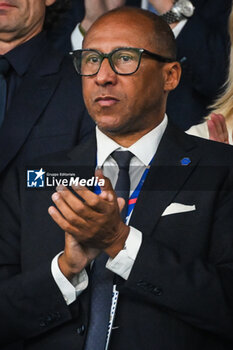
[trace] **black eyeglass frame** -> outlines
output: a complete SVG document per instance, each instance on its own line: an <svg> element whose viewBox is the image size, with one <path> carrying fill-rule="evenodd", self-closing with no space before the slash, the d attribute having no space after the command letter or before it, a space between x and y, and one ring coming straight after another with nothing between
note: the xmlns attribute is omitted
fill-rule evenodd
<svg viewBox="0 0 233 350"><path fill-rule="evenodd" d="M74 56L74 59L77 58L75 59L80 59L81 55L83 51L90 51L98 53L101 59L99 67L96 73L90 74L81 74L78 69L78 67L74 60L74 64L76 70L80 76L92 76L97 75L101 67L101 65L104 59L107 58L110 65L112 69L116 74L121 75L131 75L133 74L139 69L141 61L142 54L145 54L160 62L165 63L169 63L177 61L175 60L177 59L165 57L147 50L142 48L126 47L120 47L115 49L109 53L102 53L101 51L94 49L83 49L75 50L70 52L70 55ZM117 72L115 68L111 58L113 54L120 50L133 50L138 52L139 54L138 64L136 68L133 72L129 73L121 73Z"/></svg>

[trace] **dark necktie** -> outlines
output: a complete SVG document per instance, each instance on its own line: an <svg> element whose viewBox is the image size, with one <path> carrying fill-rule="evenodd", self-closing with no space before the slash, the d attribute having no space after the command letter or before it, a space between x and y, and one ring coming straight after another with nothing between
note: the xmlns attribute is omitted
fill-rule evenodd
<svg viewBox="0 0 233 350"><path fill-rule="evenodd" d="M114 274L105 267L108 257L105 253L101 253L95 260L92 270L91 283L91 302L90 319L87 337L85 345L85 350L104 350L106 344L112 299L113 279ZM128 202L129 191L130 187L130 181L128 172L130 161L133 155L129 151L122 152L116 151L111 155L116 161L118 163L119 169L118 179L115 188L117 195L122 197ZM121 217L125 219L125 215ZM125 212L127 214L127 208Z"/></svg>
<svg viewBox="0 0 233 350"><path fill-rule="evenodd" d="M0 127L4 119L6 109L7 95L7 85L5 77L9 69L10 65L7 60L3 57L0 57Z"/></svg>
<svg viewBox="0 0 233 350"><path fill-rule="evenodd" d="M108 255L103 252L96 258L94 264L92 268L91 283L91 297L90 314L90 318L87 337L84 350L104 350L106 345L107 333L109 322L110 313L112 297L113 283L113 278L114 274L109 270L105 266L108 259Z"/></svg>
<svg viewBox="0 0 233 350"><path fill-rule="evenodd" d="M121 213L121 216L123 220L125 220L127 213L128 206L128 202L130 187L129 167L130 161L133 156L132 152L126 151L114 151L111 155L113 159L117 162L119 169L118 177L117 182L115 187L115 191L117 195L117 197L123 197L125 201L125 205Z"/></svg>

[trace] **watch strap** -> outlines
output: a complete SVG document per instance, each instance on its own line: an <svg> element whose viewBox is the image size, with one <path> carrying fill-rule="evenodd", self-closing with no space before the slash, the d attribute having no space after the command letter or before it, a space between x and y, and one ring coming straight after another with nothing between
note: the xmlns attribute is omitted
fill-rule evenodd
<svg viewBox="0 0 233 350"><path fill-rule="evenodd" d="M187 18L181 14L177 14L173 12L171 10L162 15L160 16L169 24L181 21L181 20Z"/></svg>

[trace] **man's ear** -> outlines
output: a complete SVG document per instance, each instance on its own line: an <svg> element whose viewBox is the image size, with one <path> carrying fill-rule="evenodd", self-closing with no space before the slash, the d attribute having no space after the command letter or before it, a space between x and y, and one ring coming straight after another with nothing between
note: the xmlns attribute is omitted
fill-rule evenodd
<svg viewBox="0 0 233 350"><path fill-rule="evenodd" d="M57 0L45 0L45 4L46 6L50 6L54 4L56 1Z"/></svg>
<svg viewBox="0 0 233 350"><path fill-rule="evenodd" d="M179 63L180 62L173 62L171 63L166 63L163 68L164 78L164 91L168 91L168 92L175 89L179 83L181 75L181 67Z"/></svg>

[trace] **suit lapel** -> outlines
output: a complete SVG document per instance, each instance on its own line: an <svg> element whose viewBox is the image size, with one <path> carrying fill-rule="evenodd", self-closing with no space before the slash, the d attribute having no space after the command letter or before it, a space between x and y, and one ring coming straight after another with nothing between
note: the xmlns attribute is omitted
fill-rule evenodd
<svg viewBox="0 0 233 350"><path fill-rule="evenodd" d="M47 46L41 55L33 62L29 71L23 79L18 92L14 97L14 101L11 106L0 131L0 173L15 156L26 140L35 124L41 115L52 96L60 80L59 74L55 74L58 70L63 56L56 54Z"/></svg>
<svg viewBox="0 0 233 350"><path fill-rule="evenodd" d="M150 234L160 218L163 212L170 203L189 177L199 161L200 156L194 140L190 140L188 136L179 130L172 126L168 125L157 151L139 197L130 221L130 224L146 234ZM191 163L188 165L182 165L181 160L185 158L191 159Z"/></svg>
<svg viewBox="0 0 233 350"><path fill-rule="evenodd" d="M195 169L200 159L200 151L196 145L195 140L173 126L169 124L163 136L139 196L129 224L146 234L150 234L160 218L162 213L171 202ZM68 155L70 165L79 164L78 169L80 178L91 178L94 173L96 162L96 143L95 132L87 141L74 148ZM185 166L181 164L181 160L185 158L191 159L191 163Z"/></svg>

